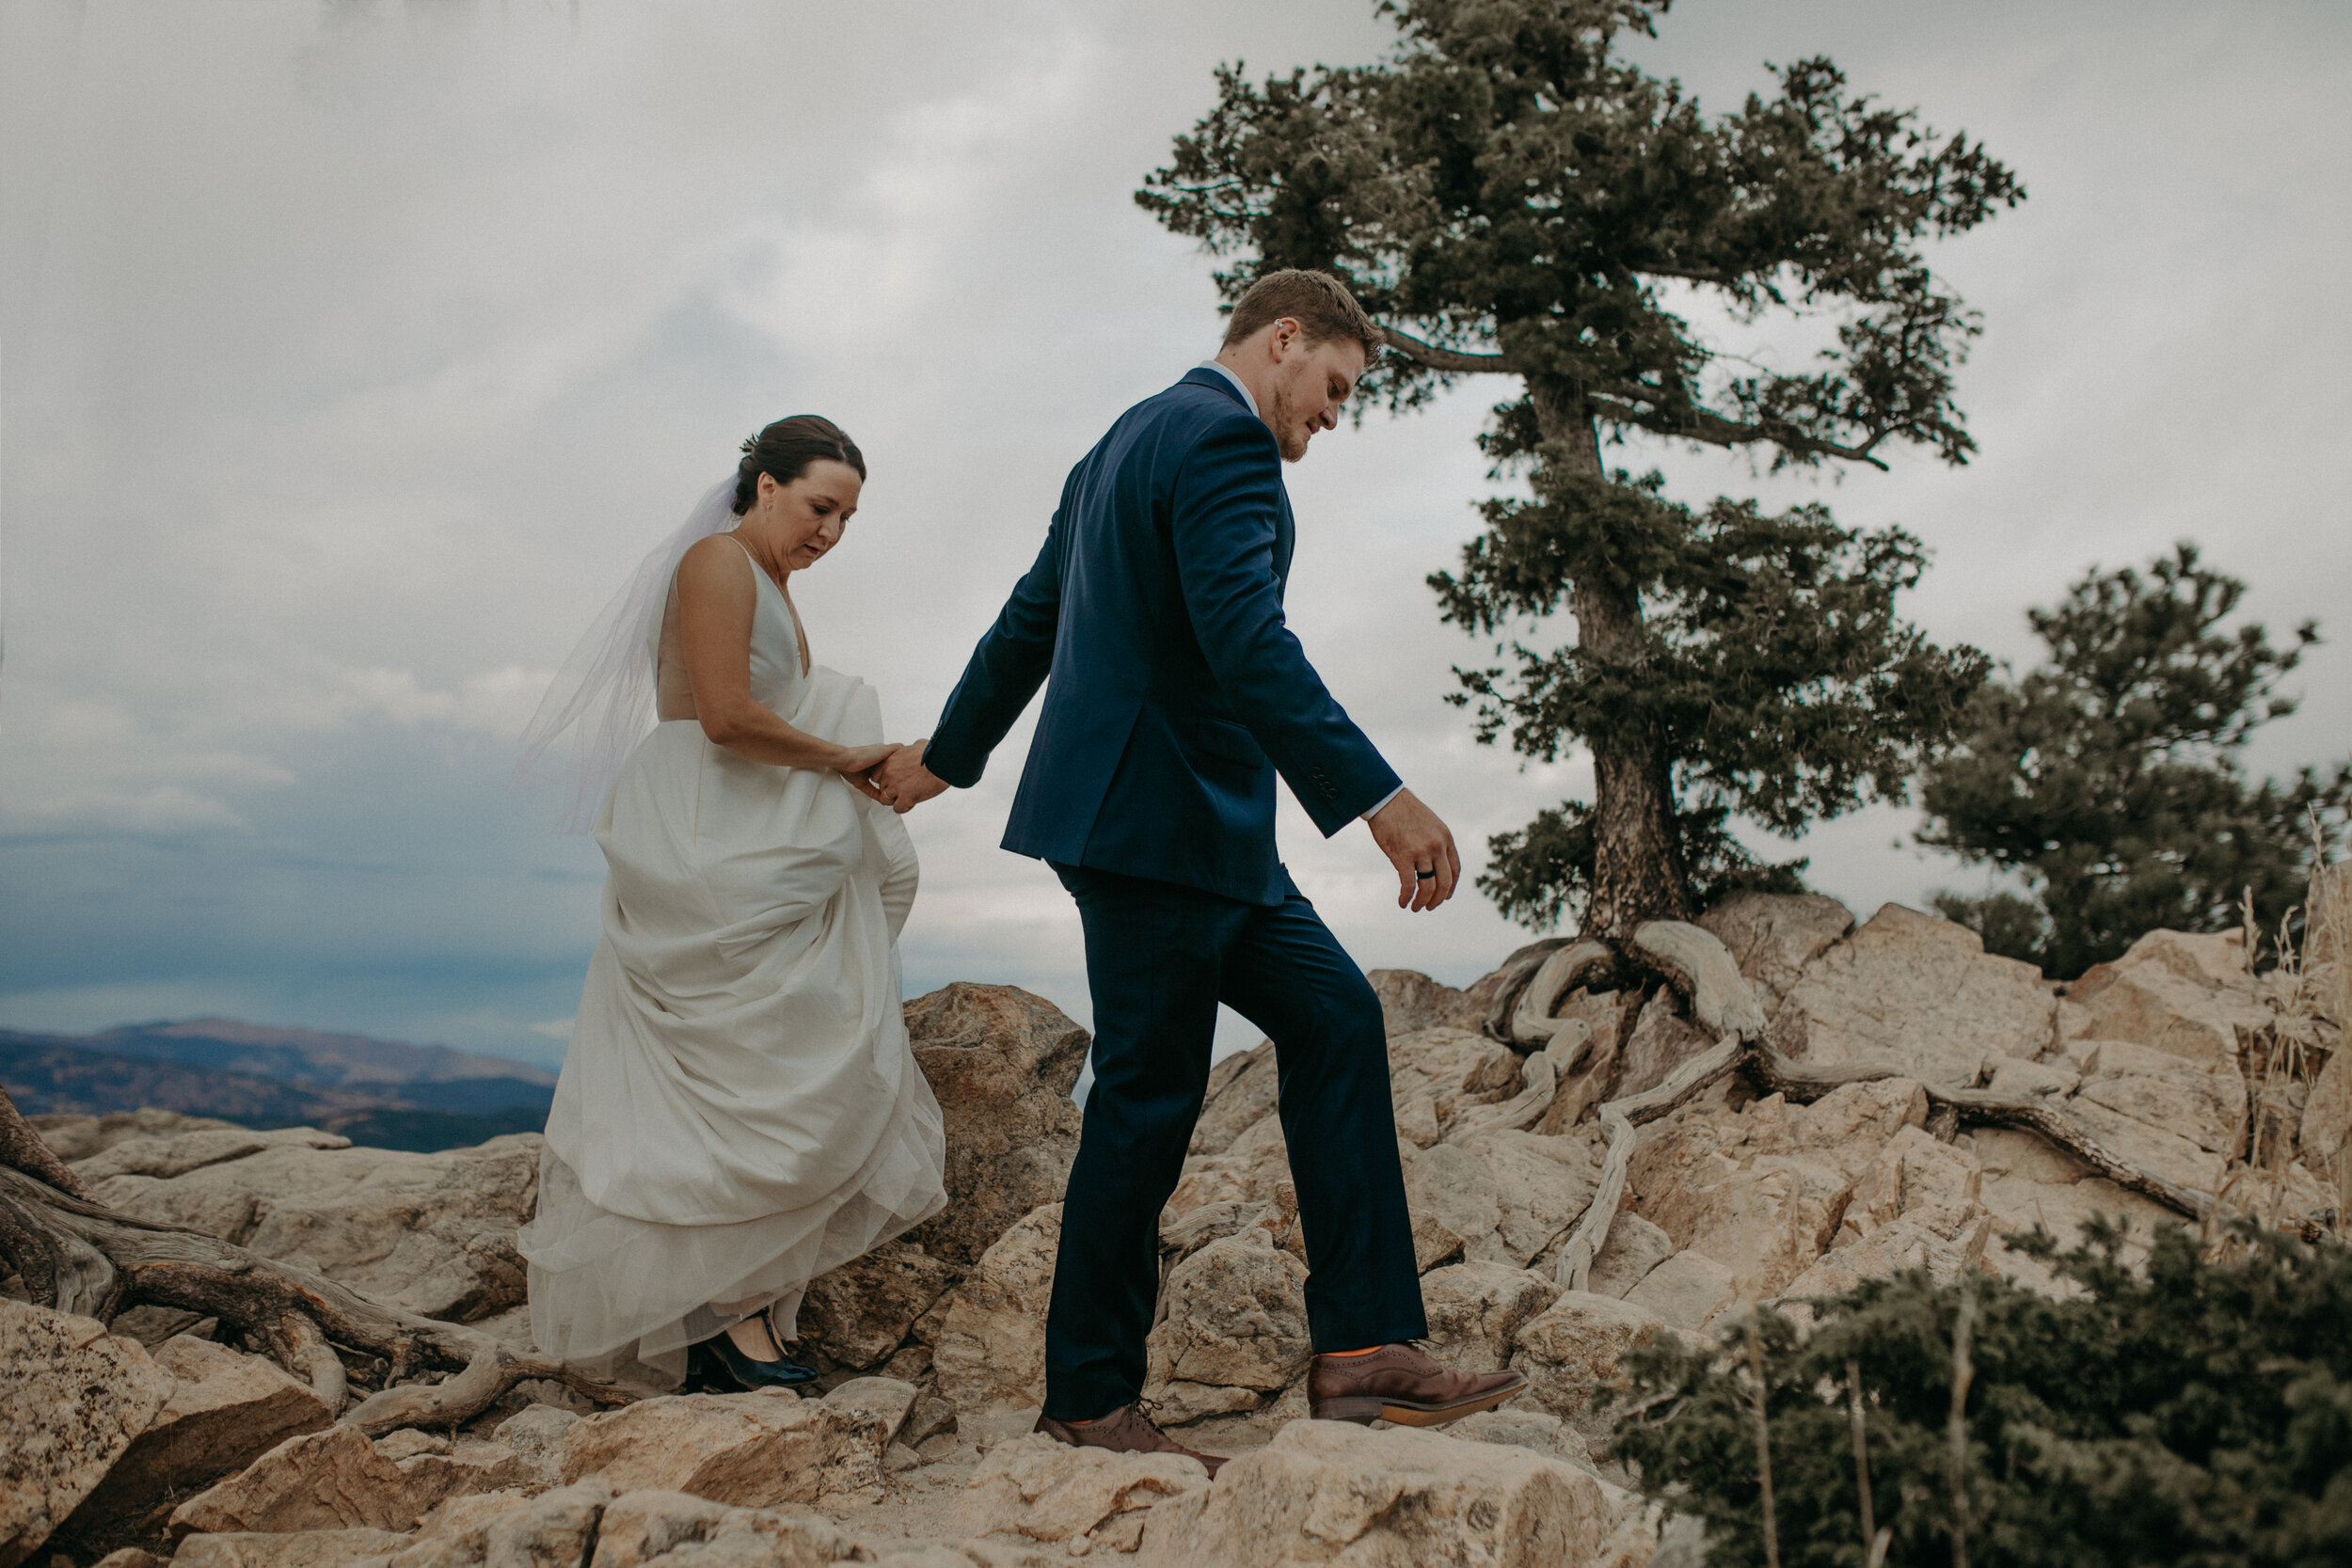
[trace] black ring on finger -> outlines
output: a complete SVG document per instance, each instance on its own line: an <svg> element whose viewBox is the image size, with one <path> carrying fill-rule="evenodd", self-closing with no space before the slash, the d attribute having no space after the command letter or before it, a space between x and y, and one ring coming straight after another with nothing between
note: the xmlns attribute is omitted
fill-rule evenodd
<svg viewBox="0 0 2352 1568"><path fill-rule="evenodd" d="M1415 875L1417 880L1434 879L1438 873L1433 869L1422 870L1417 869Z"/></svg>

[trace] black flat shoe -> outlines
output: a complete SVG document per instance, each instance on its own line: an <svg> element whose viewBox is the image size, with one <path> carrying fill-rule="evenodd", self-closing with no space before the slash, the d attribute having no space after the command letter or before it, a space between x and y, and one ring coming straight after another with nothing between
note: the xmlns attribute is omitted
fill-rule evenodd
<svg viewBox="0 0 2352 1568"><path fill-rule="evenodd" d="M795 1388L815 1382L819 1375L814 1369L783 1357L768 1362L746 1355L724 1332L690 1348L689 1379L723 1386L730 1383L745 1392L770 1387Z"/></svg>

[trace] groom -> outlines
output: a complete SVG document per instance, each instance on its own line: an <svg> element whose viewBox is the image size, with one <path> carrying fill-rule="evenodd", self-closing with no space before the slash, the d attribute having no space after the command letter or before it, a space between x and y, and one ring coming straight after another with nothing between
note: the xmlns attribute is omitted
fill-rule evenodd
<svg viewBox="0 0 2352 1568"><path fill-rule="evenodd" d="M1381 331L1342 284L1323 272L1289 270L1264 276L1236 303L1218 356L1124 414L1070 474L1041 552L977 648L927 747L898 752L877 780L898 809L978 779L988 757L1043 681L1047 690L1003 847L1051 863L1081 912L1096 1025L1093 1083L1068 1190L1047 1326L1047 1388L1039 1429L1069 1444L1184 1453L1136 1412L1158 1281L1158 1227L1201 1107L1220 1001L1265 1031L1277 1049L1280 1109L1311 1272L1304 1294L1316 1355L1309 1393L1316 1417L1438 1425L1499 1403L1524 1384L1518 1373L1451 1373L1409 1343L1426 1333L1393 1121L1382 1010L1373 990L1276 857L1274 784L1278 771L1327 837L1360 817L1399 875L1399 907L1432 911L1453 895L1460 866L1449 830L1402 783L1327 691L1284 621L1282 602L1296 535L1279 465L1300 460L1381 347Z"/></svg>

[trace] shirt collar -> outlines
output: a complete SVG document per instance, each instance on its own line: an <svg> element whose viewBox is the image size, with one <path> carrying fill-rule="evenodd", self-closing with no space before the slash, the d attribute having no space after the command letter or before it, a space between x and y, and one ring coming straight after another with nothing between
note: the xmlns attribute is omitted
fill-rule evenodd
<svg viewBox="0 0 2352 1568"><path fill-rule="evenodd" d="M1245 383L1228 368L1214 358L1201 362L1198 368L1212 371L1222 376L1239 391L1246 404L1253 414L1263 418L1256 400Z"/></svg>

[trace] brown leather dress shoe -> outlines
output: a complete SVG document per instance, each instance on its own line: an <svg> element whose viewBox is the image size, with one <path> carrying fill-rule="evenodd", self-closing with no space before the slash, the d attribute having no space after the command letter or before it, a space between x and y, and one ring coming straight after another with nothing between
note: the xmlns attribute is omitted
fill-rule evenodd
<svg viewBox="0 0 2352 1568"><path fill-rule="evenodd" d="M1177 1443L1161 1432L1130 1402L1104 1417L1083 1424L1064 1422L1040 1416L1033 1429L1069 1446L1099 1448L1117 1452L1166 1452L1188 1456L1201 1463L1213 1481L1226 1458L1202 1453Z"/></svg>
<svg viewBox="0 0 2352 1568"><path fill-rule="evenodd" d="M1441 1426L1464 1417L1495 1407L1526 1386L1525 1375L1516 1371L1471 1373L1449 1371L1412 1344L1390 1344L1369 1354L1346 1356L1316 1355L1311 1370L1308 1392L1313 1418L1368 1423L1377 1418L1418 1427Z"/></svg>

